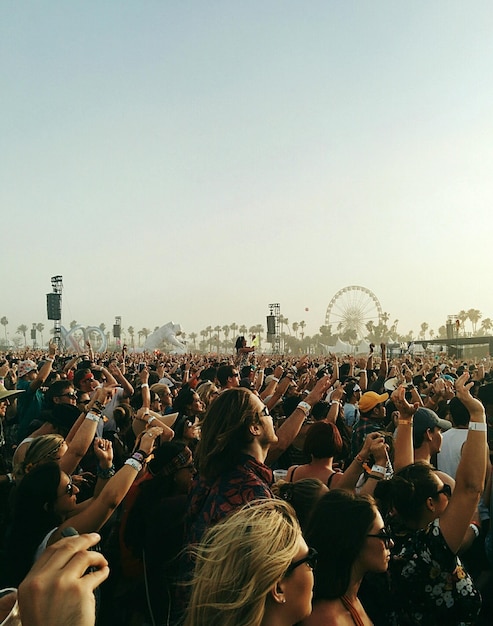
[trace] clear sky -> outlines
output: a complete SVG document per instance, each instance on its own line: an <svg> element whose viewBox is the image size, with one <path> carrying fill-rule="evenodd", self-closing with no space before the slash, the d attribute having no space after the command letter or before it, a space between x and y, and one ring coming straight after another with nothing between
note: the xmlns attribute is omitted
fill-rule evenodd
<svg viewBox="0 0 493 626"><path fill-rule="evenodd" d="M305 335L317 332L332 296L346 285L361 285L373 291L403 335L426 321L435 330L460 309L478 308L485 317L493 317L493 293L489 284L493 188L493 37L492 1L420 0L413 1L253 0L4 1L0 3L0 196L2 220L2 291L0 316L7 316L11 335L19 324L47 323L45 298L52 275L63 275L63 324L111 325L118 314L124 327L154 327L172 320L189 332L220 324L264 324L269 303L278 302L289 322L306 320Z"/></svg>

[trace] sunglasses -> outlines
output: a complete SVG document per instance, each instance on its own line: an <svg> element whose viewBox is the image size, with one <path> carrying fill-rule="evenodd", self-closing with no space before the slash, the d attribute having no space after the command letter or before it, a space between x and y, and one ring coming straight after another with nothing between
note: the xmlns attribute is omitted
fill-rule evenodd
<svg viewBox="0 0 493 626"><path fill-rule="evenodd" d="M452 495L452 490L450 485L448 484L444 484L442 488L436 492L435 496L433 497L437 498L440 494L445 494L449 499Z"/></svg>
<svg viewBox="0 0 493 626"><path fill-rule="evenodd" d="M385 528L384 528L376 534L367 534L367 537L377 538L381 540L384 544L386 548L390 548L393 542L392 536L389 530Z"/></svg>
<svg viewBox="0 0 493 626"><path fill-rule="evenodd" d="M68 393L60 394L60 395L56 397L67 397L71 399L75 399L77 398L77 394L73 392Z"/></svg>
<svg viewBox="0 0 493 626"><path fill-rule="evenodd" d="M307 563L309 567L313 570L316 566L318 553L314 548L309 548L307 556L299 560L292 562L289 566L286 571L285 576L289 575L296 568L304 563Z"/></svg>
<svg viewBox="0 0 493 626"><path fill-rule="evenodd" d="M69 476L69 482L66 487L66 494L70 496L74 495L73 494L74 485L73 484L72 476Z"/></svg>

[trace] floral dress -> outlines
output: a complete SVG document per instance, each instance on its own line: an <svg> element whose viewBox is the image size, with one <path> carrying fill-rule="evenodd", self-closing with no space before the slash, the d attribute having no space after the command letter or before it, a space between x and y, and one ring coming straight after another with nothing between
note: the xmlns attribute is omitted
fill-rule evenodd
<svg viewBox="0 0 493 626"><path fill-rule="evenodd" d="M394 553L390 563L391 582L394 604L399 624L404 625L435 626L465 626L474 624L481 608L481 596L469 574L465 571L458 557L449 548L440 530L439 519L436 519L426 528L407 535L400 550Z"/></svg>

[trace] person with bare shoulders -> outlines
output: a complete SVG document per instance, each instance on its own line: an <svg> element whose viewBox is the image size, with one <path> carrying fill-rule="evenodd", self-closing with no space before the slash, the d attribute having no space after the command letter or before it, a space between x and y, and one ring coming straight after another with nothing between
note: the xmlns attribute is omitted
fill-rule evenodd
<svg viewBox="0 0 493 626"><path fill-rule="evenodd" d="M485 482L487 451L485 410L480 402L469 393L473 383L469 382L469 373L465 372L455 383L457 396L469 411L470 419L467 438L463 447L453 492L430 464L424 461L409 464L399 469L391 480L379 482L375 490L375 497L384 516L392 527L396 541L390 565L392 597L398 622L418 626L441 624L454 625L475 624L481 605L481 597L472 579L464 568L457 554L471 525ZM405 399L403 387L396 392L399 411L399 424L401 443L407 447L408 457L412 460L412 440L413 416L419 404L410 405Z"/></svg>
<svg viewBox="0 0 493 626"><path fill-rule="evenodd" d="M359 588L365 574L372 572L381 573L387 571L393 542L372 497L364 495L355 495L349 492L335 489L323 496L316 505L305 532L306 542L317 551L318 557L314 572L315 582L312 614L302 622L303 626L373 626L371 621L358 597ZM326 531L330 527L330 536Z"/></svg>

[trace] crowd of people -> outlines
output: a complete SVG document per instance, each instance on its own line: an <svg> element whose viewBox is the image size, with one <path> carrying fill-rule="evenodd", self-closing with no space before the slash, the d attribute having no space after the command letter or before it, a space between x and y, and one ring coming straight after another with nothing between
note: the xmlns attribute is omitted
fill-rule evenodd
<svg viewBox="0 0 493 626"><path fill-rule="evenodd" d="M0 626L76 625L163 626L352 626L426 626L490 624L493 617L493 526L490 521L492 483L490 458L493 451L493 360L430 355L389 357L384 343L362 355L301 356L260 355L240 336L234 355L171 355L160 353L93 353L89 342L83 354L65 354L52 342L47 350L0 353L0 588Z"/></svg>

